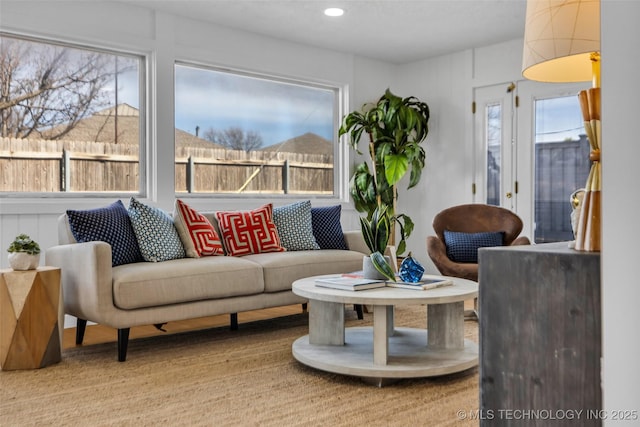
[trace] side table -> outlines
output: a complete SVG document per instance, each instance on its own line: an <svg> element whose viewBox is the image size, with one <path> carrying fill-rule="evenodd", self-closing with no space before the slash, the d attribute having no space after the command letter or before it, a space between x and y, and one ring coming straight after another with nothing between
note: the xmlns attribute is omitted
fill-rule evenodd
<svg viewBox="0 0 640 427"><path fill-rule="evenodd" d="M60 285L61 269L54 267L40 267L36 270L16 271L9 269L0 270L0 370L32 369L41 368L59 362L61 357L63 317L61 289Z"/></svg>

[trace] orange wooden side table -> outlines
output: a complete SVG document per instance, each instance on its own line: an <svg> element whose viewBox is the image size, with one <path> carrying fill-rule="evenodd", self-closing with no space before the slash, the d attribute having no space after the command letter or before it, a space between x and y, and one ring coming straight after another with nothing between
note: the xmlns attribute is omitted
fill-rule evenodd
<svg viewBox="0 0 640 427"><path fill-rule="evenodd" d="M61 269L53 267L40 267L36 270L16 271L9 269L0 270L0 370L33 369L61 362L61 342L63 322L60 281Z"/></svg>

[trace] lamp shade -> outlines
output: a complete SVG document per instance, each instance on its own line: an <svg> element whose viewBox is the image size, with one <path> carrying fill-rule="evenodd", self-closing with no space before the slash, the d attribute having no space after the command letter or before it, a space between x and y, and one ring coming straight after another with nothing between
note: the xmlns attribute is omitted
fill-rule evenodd
<svg viewBox="0 0 640 427"><path fill-rule="evenodd" d="M530 80L546 82L570 82L589 81L593 78L591 54L600 51L600 0L527 0L523 57L523 76Z"/></svg>

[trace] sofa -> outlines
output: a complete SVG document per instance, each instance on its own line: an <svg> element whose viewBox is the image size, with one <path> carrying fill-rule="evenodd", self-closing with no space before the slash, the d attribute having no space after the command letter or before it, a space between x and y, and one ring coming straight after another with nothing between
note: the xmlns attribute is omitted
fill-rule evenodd
<svg viewBox="0 0 640 427"><path fill-rule="evenodd" d="M237 312L301 303L306 309L306 300L292 293L292 283L297 279L315 275L352 272L362 268L363 255L368 252L359 230L342 232L339 223L339 205L337 226L335 218L336 207L332 207L334 219L329 225L324 222L313 223L319 233L333 227L343 239L343 247L338 248L309 241L313 248L280 248L238 255L233 252L233 242L227 241L220 222L226 218L219 212L191 212L201 224L205 225L214 236L217 232L222 248L209 256L203 256L184 244L181 252L170 259L151 259L147 256L122 263L113 260L123 255L115 250L125 233L121 230L101 240L82 234L89 227L102 227L109 232L127 222L117 201L116 206L121 223L107 216L100 209L89 211L70 211L60 216L58 223L59 244L45 251L45 264L61 268L64 307L65 313L77 318L76 344L82 344L87 320L117 329L118 361L126 361L130 327L142 325L155 325L159 328L169 322L222 314L231 314L231 329L237 329ZM306 201L279 208L271 208L275 226L279 210L302 204L306 207L303 226L296 222L287 228L279 225L276 233L283 243L287 241L286 233L297 236L301 229L314 231L308 223L310 203ZM141 233L133 226L139 247L154 240L161 245L171 238L163 236L159 229L144 229ZM166 213L172 223L163 218L169 230L172 226L185 244L188 239L181 231L177 201L173 215ZM134 202L140 205L133 197L127 214L135 226L135 212L131 210ZM79 214L85 215L81 224L74 223ZM106 209L108 215L112 215L111 206Z"/></svg>

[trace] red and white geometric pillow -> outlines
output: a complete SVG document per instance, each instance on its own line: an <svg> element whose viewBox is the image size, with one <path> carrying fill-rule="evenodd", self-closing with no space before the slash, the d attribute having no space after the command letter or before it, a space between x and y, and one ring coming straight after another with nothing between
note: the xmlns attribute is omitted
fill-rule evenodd
<svg viewBox="0 0 640 427"><path fill-rule="evenodd" d="M174 223L188 257L197 258L203 256L224 255L224 251L220 237L213 226L207 218L177 198L175 205L174 212Z"/></svg>
<svg viewBox="0 0 640 427"><path fill-rule="evenodd" d="M286 250L281 243L276 227L272 219L272 212L273 208L272 204L267 204L257 209L248 211L216 212L219 227L228 256L240 256L268 252L281 252Z"/></svg>

